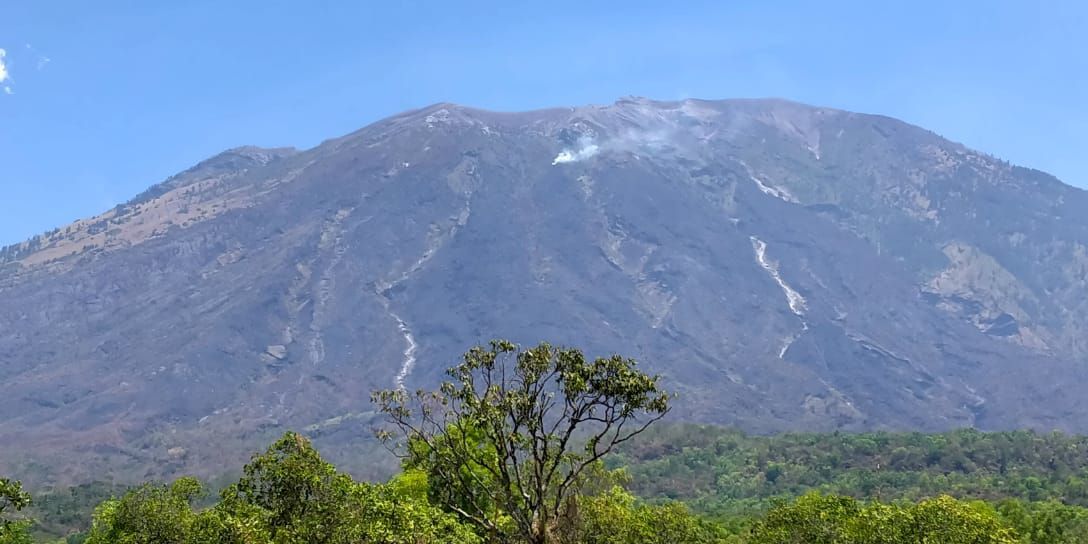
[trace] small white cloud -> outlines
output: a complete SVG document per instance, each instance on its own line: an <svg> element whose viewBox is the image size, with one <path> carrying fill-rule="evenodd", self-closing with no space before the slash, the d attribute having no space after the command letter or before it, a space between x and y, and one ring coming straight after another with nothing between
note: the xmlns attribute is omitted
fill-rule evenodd
<svg viewBox="0 0 1088 544"><path fill-rule="evenodd" d="M599 146L589 137L583 137L579 139L579 148L575 150L565 149L558 154L553 161L553 165L576 162L588 159L598 154L600 150Z"/></svg>
<svg viewBox="0 0 1088 544"><path fill-rule="evenodd" d="M4 60L6 56L6 50L0 47L0 83L4 82L10 78L10 76L7 70L6 65Z"/></svg>
<svg viewBox="0 0 1088 544"><path fill-rule="evenodd" d="M52 60L48 57L44 56L40 56L37 62L36 69L40 71Z"/></svg>
<svg viewBox="0 0 1088 544"><path fill-rule="evenodd" d="M4 86L3 89L4 93L8 95L13 95L14 93L13 89L9 86Z"/></svg>

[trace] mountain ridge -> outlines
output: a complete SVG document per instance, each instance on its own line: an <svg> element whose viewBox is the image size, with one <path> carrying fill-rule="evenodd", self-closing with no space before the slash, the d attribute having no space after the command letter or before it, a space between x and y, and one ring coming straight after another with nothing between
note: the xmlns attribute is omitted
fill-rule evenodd
<svg viewBox="0 0 1088 544"><path fill-rule="evenodd" d="M236 147L200 163L110 211L0 252L0 394L16 400L0 409L0 443L21 440L28 448L0 451L0 469L22 467L49 481L80 480L82 471L97 470L137 477L197 470L243 457L283 428L307 429L338 462L352 455L375 416L367 394L377 387L433 385L464 348L495 336L528 343L544 339L582 346L594 355L618 352L637 357L681 394L677 418L735 425L750 431L984 428L1088 429L1088 406L1065 387L1083 376L1088 345L1076 334L1088 321L1088 222L1075 212L1088 208L1088 194L1046 175L1012 165L894 119L778 100L672 101L627 98L610 105L500 113L441 103L395 115L307 149ZM354 471L377 470L356 458Z"/></svg>
<svg viewBox="0 0 1088 544"><path fill-rule="evenodd" d="M450 109L487 116L518 118L537 114L557 115L563 113L576 113L580 110L593 110L606 109L622 103L639 104L673 105L685 103L727 104L757 106L763 104L777 104L792 108L809 109L861 116L888 121L926 132L964 149L969 149L963 144L946 138L934 132L889 116L876 113L862 113L813 105L780 97L711 99L656 100L635 95L621 97L613 104L597 104L563 107L557 106L545 107L522 111L489 109L451 102L440 102L390 115L342 136L331 138L307 150L301 150L288 146L267 147L245 144L224 150L150 187L117 207L127 206L147 198L156 191L163 191L174 181L203 168L219 164L225 159L232 157L245 158L247 154L264 155L277 159L308 151L329 143L350 139L372 127L401 120ZM28 244L34 239L65 228L103 216L109 211L81 219L0 248L0 252ZM1085 189L1067 183L1044 171L1021 166L1013 166L1057 183L1066 188L1088 193ZM1008 164L1007 161L988 154L983 154L991 159ZM0 264L4 259L0 255Z"/></svg>

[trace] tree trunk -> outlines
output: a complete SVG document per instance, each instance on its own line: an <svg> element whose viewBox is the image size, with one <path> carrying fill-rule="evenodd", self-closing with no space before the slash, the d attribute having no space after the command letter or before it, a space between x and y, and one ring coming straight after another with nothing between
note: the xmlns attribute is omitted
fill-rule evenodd
<svg viewBox="0 0 1088 544"><path fill-rule="evenodd" d="M538 513L534 517L534 522L531 530L532 534L530 535L529 544L554 544L551 537L549 524L546 517Z"/></svg>

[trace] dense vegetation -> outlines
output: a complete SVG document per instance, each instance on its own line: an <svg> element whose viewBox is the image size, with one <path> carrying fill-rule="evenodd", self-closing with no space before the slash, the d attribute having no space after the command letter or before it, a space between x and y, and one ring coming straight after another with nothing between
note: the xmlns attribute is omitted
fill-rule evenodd
<svg viewBox="0 0 1088 544"><path fill-rule="evenodd" d="M866 506L900 508L905 512L943 496L957 499L987 517L996 517L1003 527L1012 529L1018 543L1088 542L1088 437L1026 431L984 433L969 429L939 434L907 433L821 433L751 436L735 430L693 425L666 425L650 430L610 459L611 466L625 466L631 477L630 490L647 500L676 500L740 534L767 521L763 516L808 510L840 501L861 514L872 513ZM865 542L855 535L846 542Z"/></svg>
<svg viewBox="0 0 1088 544"><path fill-rule="evenodd" d="M865 499L916 501L941 494L994 502L1011 498L1029 501L1056 501L1088 508L1088 437L1026 431L985 433L969 429L939 434L905 433L871 433L789 434L771 437L749 436L734 430L692 425L673 425L654 428L613 458L612 463L629 467L633 480L633 488L640 496L681 500L704 512L723 517L765 509L772 499L794 497L813 490Z"/></svg>
<svg viewBox="0 0 1088 544"><path fill-rule="evenodd" d="M516 536L490 539L475 526L432 498L440 488L422 468L409 468L383 485L356 482L321 459L306 439L290 432L246 466L243 477L223 491L218 502L208 508L197 508L205 489L198 481L186 477L169 484L144 484L98 506L90 532L68 536L67 542L106 543L293 543L312 542L453 543L522 542ZM811 492L794 499L768 499L766 512L724 519L697 515L679 501L640 501L620 484L632 484L626 473L596 471L575 502L562 515L552 542L583 542L589 544L668 543L906 543L921 542L924 535L933 543L1011 543L1070 544L1088 541L1088 510L1054 501L1026 501L1011 499L994 502L958 500L944 495L918 501L862 501L842 495ZM17 523L13 532L0 531L0 543L30 543L26 523ZM631 473L643 469L636 464Z"/></svg>
<svg viewBox="0 0 1088 544"><path fill-rule="evenodd" d="M676 543L786 544L891 544L924 542L932 544L1068 544L1088 541L1088 439L1057 434L956 432L943 434L802 434L758 438L725 429L685 425L652 425L668 412L669 397L629 359L614 357L588 361L579 351L542 345L529 349L499 341L470 351L439 390L412 394L399 390L379 392L374 398L392 424L382 435L402 458L403 471L383 484L357 482L324 460L305 437L289 432L245 466L242 476L210 499L205 485L191 477L122 490L102 483L42 494L35 503L16 481L0 480L0 544L40 542L148 544L457 543L595 544Z"/></svg>

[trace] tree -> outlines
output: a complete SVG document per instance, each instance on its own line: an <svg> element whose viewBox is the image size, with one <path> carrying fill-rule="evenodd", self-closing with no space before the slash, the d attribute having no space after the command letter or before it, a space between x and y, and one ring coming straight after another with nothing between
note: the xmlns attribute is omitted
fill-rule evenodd
<svg viewBox="0 0 1088 544"><path fill-rule="evenodd" d="M2 529L0 529L0 544L33 544L34 541L31 535L30 530L31 521L27 520L21 520L7 525Z"/></svg>
<svg viewBox="0 0 1088 544"><path fill-rule="evenodd" d="M638 435L669 412L669 396L658 388L659 379L640 372L632 359L615 356L588 361L580 350L542 344L525 350L508 341L495 340L486 347L477 346L465 354L462 362L447 372L451 378L436 391L419 391L412 395L401 389L376 392L373 399L388 417L394 430L378 433L387 441L404 438L398 451L426 469L444 504L491 538L505 538L511 531L531 544L555 543L556 525L583 483L586 472L617 446ZM508 517L512 529L495 516L496 508Z"/></svg>
<svg viewBox="0 0 1088 544"><path fill-rule="evenodd" d="M288 432L261 455L256 455L244 469L244 477L223 492L225 504L241 503L258 507L268 514L266 524L273 540L280 531L296 529L301 525L311 525L331 530L335 529L336 514L349 499L354 482L348 475L338 472L334 466L322 459L309 440L293 432ZM329 535L311 535L316 543L325 541Z"/></svg>
<svg viewBox="0 0 1088 544"><path fill-rule="evenodd" d="M1016 530L1021 537L1032 544L1076 544L1088 542L1088 510L1082 507L1072 506L1055 501L1032 503L1011 499L1007 499L1000 502L996 507L1002 519Z"/></svg>
<svg viewBox="0 0 1088 544"><path fill-rule="evenodd" d="M577 516L577 533L569 541L581 544L708 544L724 542L727 535L723 529L694 516L683 505L676 503L657 505L639 504L631 494L618 486L606 492L585 498L579 502Z"/></svg>
<svg viewBox="0 0 1088 544"><path fill-rule="evenodd" d="M847 497L809 493L790 503L780 502L765 515L763 519L755 524L750 544L838 544L848 542L845 538L847 522L859 514L861 506L855 499Z"/></svg>
<svg viewBox="0 0 1088 544"><path fill-rule="evenodd" d="M29 534L30 521L22 519L10 519L10 515L21 511L31 505L31 496L23 490L20 482L7 479L0 478L0 544L29 544L31 540Z"/></svg>
<svg viewBox="0 0 1088 544"><path fill-rule="evenodd" d="M86 541L87 544L187 544L193 542L192 526L197 517L192 508L192 503L204 493L201 483L194 478L184 477L168 485L148 483L130 491L120 498L106 501L96 509L91 530Z"/></svg>
<svg viewBox="0 0 1088 544"><path fill-rule="evenodd" d="M919 503L910 509L911 526L907 532L907 541L916 542L944 542L962 544L1014 544L1019 541L1014 531L1007 527L999 518L996 511L987 504L963 502L946 495L942 495ZM886 539L878 542L888 542Z"/></svg>
<svg viewBox="0 0 1088 544"><path fill-rule="evenodd" d="M427 486L424 482L409 485L402 481L388 485L357 483L321 458L309 441L300 435L289 432L247 465L240 480L223 491L220 502L214 507L201 511L194 510L191 505L202 493L201 483L191 478L183 478L170 485L146 484L98 507L86 544L436 544L479 544L479 538L453 515L429 503L410 490Z"/></svg>
<svg viewBox="0 0 1088 544"><path fill-rule="evenodd" d="M388 485L359 484L320 457L308 439L289 431L263 454L254 457L244 470L244 476L235 484L223 491L221 503L210 513L208 534L227 534L232 540L219 537L222 542L273 542L277 544L348 544L365 543L400 544L424 544L441 542L449 544L478 544L478 537L452 515L428 503L425 498L411 492L412 486L403 479ZM425 480L415 487L426 487Z"/></svg>
<svg viewBox="0 0 1088 544"><path fill-rule="evenodd" d="M995 510L987 505L959 501L948 496L941 496L914 504L887 504L875 502L864 505L853 498L815 493L809 493L790 503L781 503L774 507L753 528L749 544L892 544L915 543L938 544L1013 544L1018 542L1015 531L1005 526Z"/></svg>

